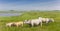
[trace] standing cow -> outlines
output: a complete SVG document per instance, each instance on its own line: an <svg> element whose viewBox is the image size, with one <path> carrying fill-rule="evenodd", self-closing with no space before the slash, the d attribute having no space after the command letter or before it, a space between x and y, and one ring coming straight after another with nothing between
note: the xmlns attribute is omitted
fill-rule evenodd
<svg viewBox="0 0 60 31"><path fill-rule="evenodd" d="M41 28L42 26L42 18L40 17L37 19L27 20L26 19L24 23L29 24L31 24L32 28L34 25L38 25L41 24Z"/></svg>

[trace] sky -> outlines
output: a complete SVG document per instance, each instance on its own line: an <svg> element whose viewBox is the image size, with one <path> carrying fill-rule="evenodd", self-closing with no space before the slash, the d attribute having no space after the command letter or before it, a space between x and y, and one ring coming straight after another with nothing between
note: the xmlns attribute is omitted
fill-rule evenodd
<svg viewBox="0 0 60 31"><path fill-rule="evenodd" d="M60 0L0 0L0 10L60 10Z"/></svg>

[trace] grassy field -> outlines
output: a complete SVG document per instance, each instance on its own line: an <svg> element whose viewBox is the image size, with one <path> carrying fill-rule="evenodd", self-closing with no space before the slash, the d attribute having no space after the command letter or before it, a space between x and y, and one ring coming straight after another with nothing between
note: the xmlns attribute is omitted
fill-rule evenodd
<svg viewBox="0 0 60 31"><path fill-rule="evenodd" d="M24 12L22 15L18 16L5 17L0 17L0 31L60 31L60 12L58 11L31 11L27 12ZM17 27L19 28L15 27L7 27L6 28L5 23L11 22L22 21L24 21L26 19L34 19L40 17L40 16L43 17L54 18L55 22L53 23L49 23L48 25L44 24L43 25L41 28L40 25L35 27L29 27L29 25L25 25L22 27Z"/></svg>

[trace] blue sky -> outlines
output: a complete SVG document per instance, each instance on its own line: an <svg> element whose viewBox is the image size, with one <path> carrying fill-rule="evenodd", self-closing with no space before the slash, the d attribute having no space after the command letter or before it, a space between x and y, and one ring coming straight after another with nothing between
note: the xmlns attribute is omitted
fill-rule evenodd
<svg viewBox="0 0 60 31"><path fill-rule="evenodd" d="M60 10L60 0L0 0L0 10Z"/></svg>

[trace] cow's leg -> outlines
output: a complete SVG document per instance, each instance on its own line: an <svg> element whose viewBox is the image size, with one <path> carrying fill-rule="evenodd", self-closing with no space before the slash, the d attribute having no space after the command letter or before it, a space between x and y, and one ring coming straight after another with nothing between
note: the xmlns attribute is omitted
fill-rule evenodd
<svg viewBox="0 0 60 31"><path fill-rule="evenodd" d="M34 23L31 23L32 28L34 25Z"/></svg>
<svg viewBox="0 0 60 31"><path fill-rule="evenodd" d="M46 25L48 26L48 21L46 21Z"/></svg>
<svg viewBox="0 0 60 31"><path fill-rule="evenodd" d="M41 23L41 28L42 26L42 21Z"/></svg>
<svg viewBox="0 0 60 31"><path fill-rule="evenodd" d="M21 24L22 26L24 25L22 24Z"/></svg>
<svg viewBox="0 0 60 31"><path fill-rule="evenodd" d="M18 27L20 25L15 25Z"/></svg>
<svg viewBox="0 0 60 31"><path fill-rule="evenodd" d="M8 27L11 27L11 25L8 25Z"/></svg>
<svg viewBox="0 0 60 31"><path fill-rule="evenodd" d="M46 21L46 24L48 24L48 21Z"/></svg>

